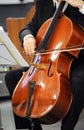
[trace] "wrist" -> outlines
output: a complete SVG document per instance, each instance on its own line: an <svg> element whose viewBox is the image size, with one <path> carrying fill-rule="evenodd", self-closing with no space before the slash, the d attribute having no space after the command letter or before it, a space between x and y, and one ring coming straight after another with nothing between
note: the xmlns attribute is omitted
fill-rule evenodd
<svg viewBox="0 0 84 130"><path fill-rule="evenodd" d="M35 39L33 35L31 34L26 35L23 39L24 42L27 38L31 37Z"/></svg>
<svg viewBox="0 0 84 130"><path fill-rule="evenodd" d="M26 35L23 39L23 48L26 44L30 43L28 44L32 43L35 44L36 42L36 40L34 36L30 34Z"/></svg>

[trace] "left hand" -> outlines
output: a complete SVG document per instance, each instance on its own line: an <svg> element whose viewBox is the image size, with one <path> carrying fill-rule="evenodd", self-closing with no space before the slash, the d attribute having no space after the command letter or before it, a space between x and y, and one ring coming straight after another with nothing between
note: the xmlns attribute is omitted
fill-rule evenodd
<svg viewBox="0 0 84 130"><path fill-rule="evenodd" d="M82 7L84 3L84 1L82 0L65 0L67 3L74 7L79 7L77 8L82 9Z"/></svg>

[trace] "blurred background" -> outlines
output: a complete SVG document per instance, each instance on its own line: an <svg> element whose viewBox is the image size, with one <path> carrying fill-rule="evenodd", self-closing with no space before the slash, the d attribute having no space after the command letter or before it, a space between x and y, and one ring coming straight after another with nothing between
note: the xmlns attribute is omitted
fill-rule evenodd
<svg viewBox="0 0 84 130"><path fill-rule="evenodd" d="M35 11L35 1L33 0L0 0L0 130L4 129L2 130L16 130L12 106L11 103L10 95L7 89L5 82L5 77L6 73L12 69L16 69L17 67L22 66L28 65L28 58L23 54L23 50L21 46L20 47L20 42L18 36L19 32L25 25L25 24L29 22L33 15ZM60 120L58 123L51 125L42 125L43 129L44 130L60 130L60 126L61 122ZM81 113L80 119L75 129L76 130L84 130L84 112Z"/></svg>

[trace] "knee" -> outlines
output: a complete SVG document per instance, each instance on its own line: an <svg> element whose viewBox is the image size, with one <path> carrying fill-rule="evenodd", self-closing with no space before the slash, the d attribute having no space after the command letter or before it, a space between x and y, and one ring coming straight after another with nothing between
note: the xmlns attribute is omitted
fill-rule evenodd
<svg viewBox="0 0 84 130"><path fill-rule="evenodd" d="M8 71L5 76L5 82L8 87L7 83L8 85L10 83L12 78L11 71Z"/></svg>

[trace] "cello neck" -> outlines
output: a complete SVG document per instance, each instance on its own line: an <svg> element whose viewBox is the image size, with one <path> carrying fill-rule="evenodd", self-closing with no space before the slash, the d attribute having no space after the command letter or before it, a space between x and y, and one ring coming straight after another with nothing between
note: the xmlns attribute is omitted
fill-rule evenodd
<svg viewBox="0 0 84 130"><path fill-rule="evenodd" d="M59 5L58 9L56 9L55 14L54 12L53 18L50 25L49 26L47 31L42 41L39 45L37 49L38 50L44 49L45 50L46 49L48 45L48 41L54 29L54 26L56 26L59 16L59 15L63 8L65 4L65 1L61 1ZM46 44L45 45L45 43L46 43Z"/></svg>

